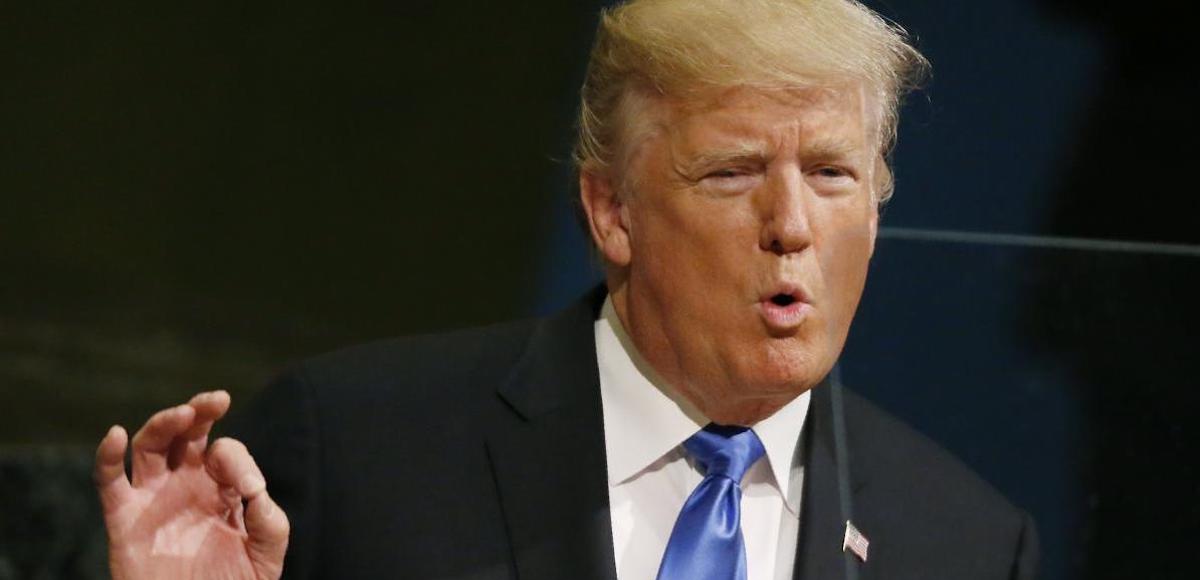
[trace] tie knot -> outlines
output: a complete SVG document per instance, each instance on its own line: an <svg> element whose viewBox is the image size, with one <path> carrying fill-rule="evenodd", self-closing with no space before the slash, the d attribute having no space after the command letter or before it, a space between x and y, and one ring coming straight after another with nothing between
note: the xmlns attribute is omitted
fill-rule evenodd
<svg viewBox="0 0 1200 580"><path fill-rule="evenodd" d="M739 484L746 471L766 452L757 435L749 428L738 426L724 426L711 423L684 442L684 447L705 472L707 476L722 476L726 477Z"/></svg>

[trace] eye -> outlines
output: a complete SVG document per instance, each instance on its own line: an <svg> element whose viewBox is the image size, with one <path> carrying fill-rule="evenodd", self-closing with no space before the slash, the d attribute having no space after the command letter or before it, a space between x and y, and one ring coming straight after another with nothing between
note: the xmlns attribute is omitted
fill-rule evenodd
<svg viewBox="0 0 1200 580"><path fill-rule="evenodd" d="M805 179L814 190L820 195L839 195L859 190L859 174L855 166L848 164L814 164L805 173Z"/></svg>
<svg viewBox="0 0 1200 580"><path fill-rule="evenodd" d="M735 178L746 174L740 170L734 169L722 169L720 170L714 171L705 175L705 179L726 179Z"/></svg>
<svg viewBox="0 0 1200 580"><path fill-rule="evenodd" d="M753 171L741 168L723 168L706 173L700 182L708 189L727 193L735 193L751 189L758 183L759 176Z"/></svg>
<svg viewBox="0 0 1200 580"><path fill-rule="evenodd" d="M817 168L814 173L821 177L828 178L853 177L852 173L842 168L833 166L825 166Z"/></svg>

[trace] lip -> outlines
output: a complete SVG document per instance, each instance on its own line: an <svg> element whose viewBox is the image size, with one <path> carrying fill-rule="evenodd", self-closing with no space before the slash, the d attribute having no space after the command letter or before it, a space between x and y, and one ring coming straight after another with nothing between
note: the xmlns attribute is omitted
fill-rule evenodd
<svg viewBox="0 0 1200 580"><path fill-rule="evenodd" d="M760 316L769 329L774 332L785 332L792 331L801 326L812 312L813 307L804 291L797 286L785 285L776 288L772 291L763 295L757 305ZM782 305L774 303L771 299L781 295L790 296L793 300L790 304Z"/></svg>

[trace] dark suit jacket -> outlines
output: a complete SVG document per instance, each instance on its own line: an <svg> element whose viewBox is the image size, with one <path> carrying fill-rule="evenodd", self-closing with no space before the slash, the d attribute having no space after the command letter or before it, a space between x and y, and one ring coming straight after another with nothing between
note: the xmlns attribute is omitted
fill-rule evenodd
<svg viewBox="0 0 1200 580"><path fill-rule="evenodd" d="M248 445L267 476L269 490L290 516L293 529L284 578L368 578L572 580L615 578L607 492L605 450L593 327L604 293L598 290L557 316L451 333L379 342L315 358L286 373L258 398L236 432ZM1033 577L1037 550L1033 522L943 450L863 400L847 392L844 405L855 524L871 540L869 561L858 566L860 579L1000 579ZM845 570L828 387L815 388L805 437L806 473L795 577L807 580L844 578Z"/></svg>

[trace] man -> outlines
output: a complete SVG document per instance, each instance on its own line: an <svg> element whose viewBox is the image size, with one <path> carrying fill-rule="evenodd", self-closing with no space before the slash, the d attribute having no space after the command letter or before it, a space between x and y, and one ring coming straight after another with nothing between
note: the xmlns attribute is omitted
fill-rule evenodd
<svg viewBox="0 0 1200 580"><path fill-rule="evenodd" d="M553 318L356 347L305 362L267 389L243 424L240 437L207 444L208 431L231 404L226 393L207 393L153 416L132 440L132 484L122 466L127 436L118 426L109 431L97 451L97 480L106 513L114 577L365 578L843 578L1027 578L1033 575L1037 544L1030 519L936 447L829 380L861 294L876 236L879 204L891 193L886 156L894 135L898 98L921 74L924 62L896 28L849 0L636 0L605 13L582 92L577 158L581 208L606 270L606 285Z"/></svg>

